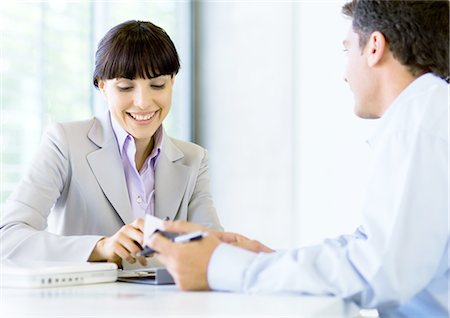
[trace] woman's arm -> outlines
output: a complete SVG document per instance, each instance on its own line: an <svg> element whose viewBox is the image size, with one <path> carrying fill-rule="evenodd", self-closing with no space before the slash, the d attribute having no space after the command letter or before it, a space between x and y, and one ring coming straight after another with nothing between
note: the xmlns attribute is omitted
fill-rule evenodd
<svg viewBox="0 0 450 318"><path fill-rule="evenodd" d="M44 135L35 157L15 191L11 194L4 207L0 227L0 238L2 242L0 252L2 259L7 258L43 260L56 260L85 261L101 236L93 235L60 236L46 231L48 224L48 217L53 207L64 192L69 181L72 176L71 166L69 160L69 149L63 126L56 124L48 129Z"/></svg>

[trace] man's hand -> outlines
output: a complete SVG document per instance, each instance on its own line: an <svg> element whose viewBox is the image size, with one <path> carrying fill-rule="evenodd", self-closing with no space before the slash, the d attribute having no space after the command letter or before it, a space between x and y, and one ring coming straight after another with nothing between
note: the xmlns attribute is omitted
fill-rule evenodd
<svg viewBox="0 0 450 318"><path fill-rule="evenodd" d="M164 264L174 279L175 282L181 290L208 290L207 272L209 261L214 250L220 244L220 240L212 234L200 240L186 243L175 243L156 232L148 242L148 246L157 251L155 255L158 260Z"/></svg>
<svg viewBox="0 0 450 318"><path fill-rule="evenodd" d="M174 221L164 221L163 224L164 230L170 232L184 234L197 231L211 232L215 232L208 228L200 225L195 224L182 220L176 220Z"/></svg>
<svg viewBox="0 0 450 318"><path fill-rule="evenodd" d="M105 237L98 241L88 260L89 261L102 261L115 262L120 268L122 264L122 260L125 260L131 264L136 262L135 254L139 252L142 248L143 238L143 231L144 223L143 219L136 219L133 223L125 225L111 237ZM145 257L138 257L138 260L142 265L146 265Z"/></svg>
<svg viewBox="0 0 450 318"><path fill-rule="evenodd" d="M176 221L168 221L164 222L164 230L171 232L178 233L188 233L196 231L203 231L207 232L211 236L216 236L221 242L233 245L253 252L262 252L269 253L275 251L255 240L252 240L242 235L235 233L214 231L202 226L190 223L185 221L178 220Z"/></svg>
<svg viewBox="0 0 450 318"><path fill-rule="evenodd" d="M230 244L250 251L258 253L262 252L267 253L275 252L272 249L264 245L258 241L250 239L242 235L236 233L226 232L214 232L214 235L219 238L222 242Z"/></svg>
<svg viewBox="0 0 450 318"><path fill-rule="evenodd" d="M208 290L207 272L210 259L214 251L220 243L226 243L255 252L273 252L273 250L257 241L249 239L242 235L234 233L214 231L202 226L197 225L184 221L164 221L164 230L170 232L184 234L199 231L207 232L208 236L200 240L186 243L175 243L163 236L157 233L151 236L149 240L146 244L156 251L155 255L158 260L163 263L171 274L179 288L183 290Z"/></svg>

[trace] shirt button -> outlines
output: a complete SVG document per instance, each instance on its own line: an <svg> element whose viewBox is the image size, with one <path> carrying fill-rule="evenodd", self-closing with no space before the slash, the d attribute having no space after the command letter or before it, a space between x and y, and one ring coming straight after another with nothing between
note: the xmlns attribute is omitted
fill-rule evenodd
<svg viewBox="0 0 450 318"><path fill-rule="evenodd" d="M140 196L138 196L136 201L137 201L138 204L141 204L143 200L142 199Z"/></svg>

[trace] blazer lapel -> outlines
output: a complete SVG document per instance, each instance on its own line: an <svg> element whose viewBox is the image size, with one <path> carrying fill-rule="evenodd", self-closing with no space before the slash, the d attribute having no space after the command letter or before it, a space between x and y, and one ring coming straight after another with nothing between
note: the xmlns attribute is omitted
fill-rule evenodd
<svg viewBox="0 0 450 318"><path fill-rule="evenodd" d="M183 152L173 144L169 137L164 132L162 150L157 162L155 174L155 216L163 219L167 217L171 220L175 219L187 187L187 184L189 180L190 168L182 164L179 160L183 158L184 156Z"/></svg>
<svg viewBox="0 0 450 318"><path fill-rule="evenodd" d="M110 123L109 112L104 116L100 117L94 124L88 134L89 138L101 148L91 153L87 157L90 167L105 195L125 224L129 224L133 221L123 166L116 140Z"/></svg>

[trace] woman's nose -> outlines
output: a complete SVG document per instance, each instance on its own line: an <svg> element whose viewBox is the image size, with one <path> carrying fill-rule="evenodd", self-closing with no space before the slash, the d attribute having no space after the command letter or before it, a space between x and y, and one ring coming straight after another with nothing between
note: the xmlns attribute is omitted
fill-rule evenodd
<svg viewBox="0 0 450 318"><path fill-rule="evenodd" d="M134 98L134 105L142 109L145 109L151 106L152 96L151 98L151 93L145 90L136 90L136 92Z"/></svg>

